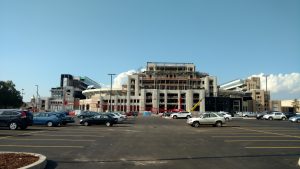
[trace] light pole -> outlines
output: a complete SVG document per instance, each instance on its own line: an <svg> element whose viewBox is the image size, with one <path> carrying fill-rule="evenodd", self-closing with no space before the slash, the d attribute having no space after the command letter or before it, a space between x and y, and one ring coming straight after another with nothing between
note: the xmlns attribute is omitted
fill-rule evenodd
<svg viewBox="0 0 300 169"><path fill-rule="evenodd" d="M24 91L23 87L21 90L23 91L21 93L22 99L23 102Z"/></svg>
<svg viewBox="0 0 300 169"><path fill-rule="evenodd" d="M38 89L39 91L38 86L39 85L35 85L36 87L36 112L38 110L39 100L38 101L39 94Z"/></svg>
<svg viewBox="0 0 300 169"><path fill-rule="evenodd" d="M110 75L111 79L110 93L110 103L109 112L111 112L112 108L111 96L112 94L112 76L117 74L107 74Z"/></svg>
<svg viewBox="0 0 300 169"><path fill-rule="evenodd" d="M265 78L266 82L266 100L268 103L269 99L267 87L267 79L269 75L265 74L267 75L264 75L266 79ZM265 110L268 110L267 105L269 104L265 103L266 107L265 106Z"/></svg>

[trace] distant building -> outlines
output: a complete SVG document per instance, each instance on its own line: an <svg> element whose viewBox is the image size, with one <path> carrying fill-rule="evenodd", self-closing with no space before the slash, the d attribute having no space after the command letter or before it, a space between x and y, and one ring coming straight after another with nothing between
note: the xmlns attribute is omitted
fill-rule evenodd
<svg viewBox="0 0 300 169"><path fill-rule="evenodd" d="M281 104L282 101L280 100L271 100L270 103L270 111L282 112L281 111L283 110ZM289 112L287 111L282 111L285 112Z"/></svg>
<svg viewBox="0 0 300 169"><path fill-rule="evenodd" d="M247 92L246 91L246 95L251 96L253 101L253 109L252 111L256 112L260 112L269 111L270 94L269 92L267 93L263 90L257 89L253 89Z"/></svg>
<svg viewBox="0 0 300 169"><path fill-rule="evenodd" d="M281 103L281 111L284 112L295 112L300 113L300 99L296 99L292 100L282 100Z"/></svg>
<svg viewBox="0 0 300 169"><path fill-rule="evenodd" d="M205 97L217 97L218 93L217 78L197 71L195 65L191 63L177 63L155 62L148 62L147 65L146 71L129 75L128 78L127 85L120 89L113 89L111 96L112 102L110 103L110 89L91 89L83 91L83 93L87 98L80 101L80 107L82 110L101 111L108 111L111 104L112 106L112 111L141 111L139 112L148 111L156 113L168 111L173 111L188 110L201 100L200 107L195 108L195 112L205 112Z"/></svg>
<svg viewBox="0 0 300 169"><path fill-rule="evenodd" d="M223 95L232 93L234 93L230 95L230 97L234 96L235 97L242 97L243 103L243 107L242 111L249 111L258 112L269 111L270 109L270 92L267 92L263 90L261 90L260 79L259 77L252 77L249 79L245 79L247 80L240 79L232 81L229 82L221 85L220 88L220 95ZM250 96L253 99L249 99Z"/></svg>
<svg viewBox="0 0 300 169"><path fill-rule="evenodd" d="M74 76L69 74L62 74L60 78L60 85L59 87L51 88L50 93L51 91L50 106L50 110L53 111L73 110L79 108L79 100L81 99L85 99L85 97L82 93L82 91L88 88L88 86L94 86L95 88L99 88L101 87L98 83L87 77Z"/></svg>
<svg viewBox="0 0 300 169"><path fill-rule="evenodd" d="M244 92L257 89L260 89L260 78L258 77L251 77L250 79L242 80L244 79L239 79L235 80L225 83L220 86L220 89L225 90L236 91L240 91Z"/></svg>

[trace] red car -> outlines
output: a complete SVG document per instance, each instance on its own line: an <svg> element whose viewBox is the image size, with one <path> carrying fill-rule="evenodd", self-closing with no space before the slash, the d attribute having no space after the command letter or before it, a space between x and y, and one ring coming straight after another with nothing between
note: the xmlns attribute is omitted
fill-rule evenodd
<svg viewBox="0 0 300 169"><path fill-rule="evenodd" d="M126 112L125 115L128 116L138 116L138 112Z"/></svg>

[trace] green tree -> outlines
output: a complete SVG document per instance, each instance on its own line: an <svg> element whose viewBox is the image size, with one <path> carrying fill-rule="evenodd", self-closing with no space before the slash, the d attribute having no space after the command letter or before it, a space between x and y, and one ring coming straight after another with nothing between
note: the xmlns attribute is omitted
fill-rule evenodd
<svg viewBox="0 0 300 169"><path fill-rule="evenodd" d="M23 104L21 94L20 96L20 91L17 91L15 88L15 84L11 81L0 81L0 108L19 108Z"/></svg>
<svg viewBox="0 0 300 169"><path fill-rule="evenodd" d="M296 111L297 113L297 111L299 108L300 107L299 102L297 99L294 99L293 103L292 101L292 105L295 113Z"/></svg>

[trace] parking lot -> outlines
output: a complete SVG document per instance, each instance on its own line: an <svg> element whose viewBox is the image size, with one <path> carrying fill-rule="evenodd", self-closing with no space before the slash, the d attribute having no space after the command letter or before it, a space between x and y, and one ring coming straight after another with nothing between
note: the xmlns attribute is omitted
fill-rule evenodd
<svg viewBox="0 0 300 169"><path fill-rule="evenodd" d="M223 127L202 126L198 128L194 128L186 124L186 119L166 119L159 117L131 117L123 124L118 124L112 127L100 126L81 126L76 124L59 127L32 126L25 130L18 130L14 131L3 129L0 130L0 151L16 151L40 153L47 156L48 162L47 168L113 168L117 169L122 168L170 168L174 169L197 168L220 168L224 169L241 168L265 168L279 169L286 168L299 168L298 163L300 155L300 124L287 121L269 121L250 119L235 119L229 122Z"/></svg>

